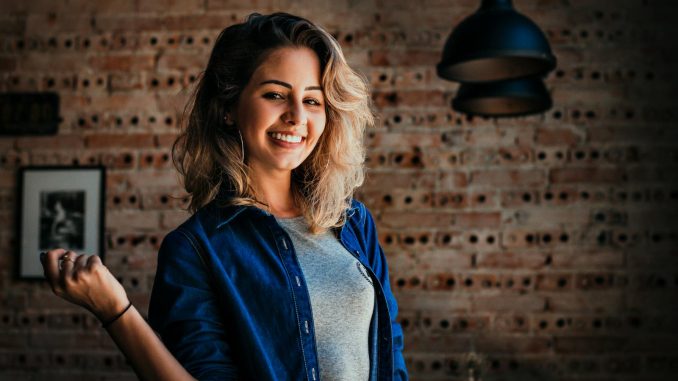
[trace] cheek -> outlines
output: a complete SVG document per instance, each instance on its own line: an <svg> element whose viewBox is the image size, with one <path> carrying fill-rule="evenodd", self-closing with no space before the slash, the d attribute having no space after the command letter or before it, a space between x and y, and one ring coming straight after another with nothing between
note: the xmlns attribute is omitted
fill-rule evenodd
<svg viewBox="0 0 678 381"><path fill-rule="evenodd" d="M316 137L318 140L326 128L327 124L327 120L325 115L323 113L322 115L318 115L314 122L313 127L314 125L314 134Z"/></svg>
<svg viewBox="0 0 678 381"><path fill-rule="evenodd" d="M250 97L242 99L237 110L239 124L243 127L249 129L254 129L261 128L261 124L266 124L272 116L272 111L270 108L270 104L255 97Z"/></svg>

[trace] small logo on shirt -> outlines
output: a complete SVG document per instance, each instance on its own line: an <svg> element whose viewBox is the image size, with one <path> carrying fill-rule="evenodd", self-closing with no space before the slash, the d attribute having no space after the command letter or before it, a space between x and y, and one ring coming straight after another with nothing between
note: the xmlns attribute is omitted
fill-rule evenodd
<svg viewBox="0 0 678 381"><path fill-rule="evenodd" d="M372 285L373 283L371 279L367 273L367 271L363 265L359 262L357 261L355 262L358 269L358 270L365 279Z"/></svg>

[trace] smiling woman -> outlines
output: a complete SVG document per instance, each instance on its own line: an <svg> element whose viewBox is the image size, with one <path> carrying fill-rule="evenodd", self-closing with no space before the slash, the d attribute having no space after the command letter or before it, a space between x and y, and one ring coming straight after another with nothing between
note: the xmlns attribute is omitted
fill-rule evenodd
<svg viewBox="0 0 678 381"><path fill-rule="evenodd" d="M232 113L233 117L227 115L228 120L233 120L243 137L247 163L257 182L290 179L289 172L301 165L314 149L325 128L326 116L323 92L320 85L321 77L319 59L313 50L303 47L289 47L275 50L269 54L267 58L254 72L248 84L243 90L237 105ZM269 200L275 197L275 193L271 194L273 188L261 183L262 199Z"/></svg>
<svg viewBox="0 0 678 381"><path fill-rule="evenodd" d="M226 28L217 39L205 71L189 104L190 113L186 130L179 136L173 148L175 165L184 178L185 189L191 194L190 210L195 211L215 198L224 185L231 193L225 204L260 206L272 213L285 216L304 214L314 234L342 225L354 190L363 183L365 150L363 140L365 128L374 124L374 116L370 108L370 94L365 80L348 65L336 40L322 28L298 17L280 13L267 16L254 14L244 23ZM272 133L299 135L304 140L297 156L286 154L281 158L272 147L297 148L286 144L273 146L259 129ZM265 177L251 167L260 166L273 157L278 158L267 165L283 160L291 175L267 171ZM271 191L272 188L289 190L289 192ZM306 128L310 126L317 130L317 135Z"/></svg>
<svg viewBox="0 0 678 381"><path fill-rule="evenodd" d="M97 257L51 249L44 259L45 272L55 293L96 313L142 379L259 380L408 380L403 354L403 333L397 321L398 306L389 285L388 268L371 213L352 195L364 179L364 129L374 123L366 81L348 66L337 42L323 29L302 18L283 13L264 16L254 13L243 23L227 27L219 36L188 108L190 112L186 127L173 146L173 159L191 199L192 216L164 238L158 256L158 264L149 306L149 326L130 304L124 290Z"/></svg>

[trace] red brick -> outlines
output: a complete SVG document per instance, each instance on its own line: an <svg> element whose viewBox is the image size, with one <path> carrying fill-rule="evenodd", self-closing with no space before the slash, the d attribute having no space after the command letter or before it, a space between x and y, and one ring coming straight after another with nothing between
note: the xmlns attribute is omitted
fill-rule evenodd
<svg viewBox="0 0 678 381"><path fill-rule="evenodd" d="M147 14L142 17L129 17L124 15L114 14L106 14L98 15L97 20L97 26L104 30L132 30L142 32L148 31L157 34L159 30L182 31L186 30L197 34L206 30L210 30L211 41L224 28L234 22L231 16L225 17L223 13L209 12L208 13L174 14Z"/></svg>
<svg viewBox="0 0 678 381"><path fill-rule="evenodd" d="M244 9L250 9L253 4L245 3L235 0L206 0L206 10L221 10ZM278 1L270 0L256 0L256 6L260 9L269 9L274 8L278 6Z"/></svg>
<svg viewBox="0 0 678 381"><path fill-rule="evenodd" d="M675 302L676 294L674 289L659 289L661 290L649 291L637 291L639 292L627 291L624 295L626 299L626 309L641 311L648 314L657 314L666 315L678 313L678 306Z"/></svg>
<svg viewBox="0 0 678 381"><path fill-rule="evenodd" d="M480 268L495 268L518 269L526 268L531 269L538 269L544 267L546 255L544 253L536 252L489 252L485 253L479 253L477 256L476 265Z"/></svg>
<svg viewBox="0 0 678 381"><path fill-rule="evenodd" d="M506 225L519 223L534 226L540 226L543 228L555 228L560 225L564 224L571 225L581 225L590 223L592 219L590 210L583 208L554 208L549 205L543 207L535 208L525 215L511 216L505 220ZM559 229L553 229L556 231L542 231L551 235L552 240L551 243L554 243L562 231Z"/></svg>
<svg viewBox="0 0 678 381"><path fill-rule="evenodd" d="M19 149L52 149L75 150L84 148L84 141L82 135L72 135L41 136L22 137L16 138L16 147Z"/></svg>
<svg viewBox="0 0 678 381"><path fill-rule="evenodd" d="M480 212L458 213L432 212L394 212L386 211L381 214L379 220L383 226L397 228L402 228L412 226L422 227L451 226L459 228L492 228L500 226L501 214L498 212Z"/></svg>
<svg viewBox="0 0 678 381"><path fill-rule="evenodd" d="M660 167L634 166L626 170L626 173L628 177L628 182L634 184L662 183L669 184L676 184L678 181L678 166L674 165L670 162L666 162Z"/></svg>
<svg viewBox="0 0 678 381"><path fill-rule="evenodd" d="M46 72L56 72L77 71L85 69L87 66L87 60L84 60L81 54L77 53L64 53L60 54L59 59L46 59L43 54L29 53L18 62L22 70L23 71Z"/></svg>
<svg viewBox="0 0 678 381"><path fill-rule="evenodd" d="M426 353L426 352L441 353L452 353L467 354L471 345L472 338L468 336L456 335L449 335L423 336L411 334L409 335L404 335L404 346L408 348L412 352L416 353L420 351Z"/></svg>
<svg viewBox="0 0 678 381"><path fill-rule="evenodd" d="M190 213L186 211L182 210L178 210L174 211L162 211L160 221L160 227L164 229L173 229L175 228L185 221L190 217Z"/></svg>
<svg viewBox="0 0 678 381"><path fill-rule="evenodd" d="M166 12L170 13L174 12L181 13L199 13L204 10L204 6L203 2L197 2L193 0L168 0L159 2L154 0L139 0L137 3L137 11L142 13L151 12Z"/></svg>
<svg viewBox="0 0 678 381"><path fill-rule="evenodd" d="M517 186L526 187L540 185L544 183L546 179L544 171L538 169L522 170L501 170L493 169L491 170L479 170L471 172L471 177L470 184L484 186Z"/></svg>
<svg viewBox="0 0 678 381"><path fill-rule="evenodd" d="M114 55L94 56L89 58L89 64L92 70L113 71L129 71L154 70L155 58L153 55L120 55Z"/></svg>
<svg viewBox="0 0 678 381"><path fill-rule="evenodd" d="M590 129L588 133L588 138L591 143L627 142L635 144L651 144L658 141L674 141L678 140L678 131L670 127L666 126L644 125L640 130L635 123L631 125L621 125L599 126Z"/></svg>
<svg viewBox="0 0 678 381"><path fill-rule="evenodd" d="M66 32L79 32L86 33L91 31L91 18L78 13L68 14L60 14L50 13L45 11L37 13L28 13L24 21L25 36L36 36L48 32L50 33L57 32L61 33ZM113 4L118 2L109 2ZM118 3L125 3L123 1ZM131 2L132 0L127 0Z"/></svg>
<svg viewBox="0 0 678 381"><path fill-rule="evenodd" d="M16 58L10 57L0 57L0 72L10 72L16 70L17 66L17 62Z"/></svg>
<svg viewBox="0 0 678 381"><path fill-rule="evenodd" d="M369 55L370 59L370 64L374 66L419 66L424 65L435 66L440 60L440 53L437 49L425 50L413 50L415 49L399 50L394 49L390 50L372 50Z"/></svg>
<svg viewBox="0 0 678 381"><path fill-rule="evenodd" d="M419 91L415 90L403 91L380 92L374 91L372 93L372 98L376 106L381 107L426 107L445 106L446 103L443 92L434 90L423 90Z"/></svg>
<svg viewBox="0 0 678 381"><path fill-rule="evenodd" d="M548 127L539 127L536 131L536 143L547 146L560 146L565 145L572 146L582 142L585 138L584 132L572 126L563 128L559 128L550 126Z"/></svg>
<svg viewBox="0 0 678 381"><path fill-rule="evenodd" d="M551 182L556 183L612 183L623 182L626 180L627 176L624 170L616 168L587 167L589 168L558 168L550 170L549 178Z"/></svg>
<svg viewBox="0 0 678 381"><path fill-rule="evenodd" d="M588 354L612 353L625 352L631 349L628 338L624 337L611 337L589 336L585 336L581 337L554 337L554 348L557 353Z"/></svg>
<svg viewBox="0 0 678 381"><path fill-rule="evenodd" d="M520 165L532 162L533 160L533 153L531 149L527 147L508 146L510 147L500 147L472 149L468 149L464 151L462 160L464 164L475 166L504 165Z"/></svg>
<svg viewBox="0 0 678 381"><path fill-rule="evenodd" d="M552 339L544 337L519 337L504 335L494 335L490 336L480 336L475 338L476 350L484 354L509 354L513 355L520 354L533 354L544 353L550 350L552 343Z"/></svg>
<svg viewBox="0 0 678 381"><path fill-rule="evenodd" d="M118 229L149 230L158 229L160 222L160 214L156 211L146 211L130 210L128 211L108 211L106 214L106 226Z"/></svg>
<svg viewBox="0 0 678 381"><path fill-rule="evenodd" d="M165 148L169 151L174 143L178 136L178 134L171 133L173 134L156 134L154 140L155 138L156 147Z"/></svg>
<svg viewBox="0 0 678 381"><path fill-rule="evenodd" d="M389 188L393 189L397 188L418 189L432 189L436 182L436 173L432 172L425 172L417 170L393 170L381 171L372 170L367 172L364 183L361 188L367 190L374 189L379 190L383 190L384 184L389 184Z"/></svg>
<svg viewBox="0 0 678 381"><path fill-rule="evenodd" d="M88 135L85 139L86 146L89 148L149 148L154 147L153 134L144 133L142 134L106 134Z"/></svg>
<svg viewBox="0 0 678 381"><path fill-rule="evenodd" d="M624 253L620 251L604 250L593 251L589 250L578 250L570 252L555 252L551 255L552 259L552 267L557 268L568 268L572 269L591 268L599 269L616 268L622 267L624 263Z"/></svg>
<svg viewBox="0 0 678 381"><path fill-rule="evenodd" d="M8 151L14 148L17 148L15 143L16 139L8 137L4 137L3 139L0 139L0 154L3 154Z"/></svg>
<svg viewBox="0 0 678 381"><path fill-rule="evenodd" d="M501 295L474 295L472 299L473 311L509 311L524 312L539 311L543 310L545 303L545 298L541 296L533 294L518 295L506 294Z"/></svg>
<svg viewBox="0 0 678 381"><path fill-rule="evenodd" d="M117 92L120 91L139 90L144 88L144 83L142 80L142 76L138 73L126 73L122 74L113 74L109 77L110 89Z"/></svg>
<svg viewBox="0 0 678 381"><path fill-rule="evenodd" d="M471 308L471 300L469 296L465 296L459 295L454 298L450 298L450 295L446 293L426 293L419 291L404 291L394 294L399 304L406 307L408 309L431 310L439 309L443 305L446 311L455 312L460 312L469 311Z"/></svg>
<svg viewBox="0 0 678 381"><path fill-rule="evenodd" d="M560 312L568 312L585 311L593 313L616 313L625 307L625 292L618 290L588 290L590 291L568 292L566 293L562 292L544 293L547 294L549 311Z"/></svg>
<svg viewBox="0 0 678 381"><path fill-rule="evenodd" d="M416 132L406 132L381 129L376 130L371 130L366 139L366 143L368 147L378 147L382 148L395 147L402 149L408 147L418 147L422 148L437 147L441 146L441 136L439 133L418 131Z"/></svg>
<svg viewBox="0 0 678 381"><path fill-rule="evenodd" d="M184 190L180 187L179 174L173 170L138 170L125 175L128 185L133 188L163 189L174 194Z"/></svg>
<svg viewBox="0 0 678 381"><path fill-rule="evenodd" d="M458 142L471 147L489 146L491 147L517 145L520 146L532 146L534 141L534 136L535 132L534 127L529 125L523 126L518 126L509 128L491 125L482 125L463 133L464 142ZM453 141L452 143L458 143Z"/></svg>
<svg viewBox="0 0 678 381"><path fill-rule="evenodd" d="M158 60L157 70L191 70L195 68L204 67L207 65L208 57L196 54L195 53L191 54L189 52L181 53L171 53L163 54Z"/></svg>
<svg viewBox="0 0 678 381"><path fill-rule="evenodd" d="M2 7L12 7L15 5L4 2L0 4L0 13L8 15L8 17L5 17L0 25L0 33L7 37L24 35L26 30L26 17L13 17L10 15L11 11L9 10L5 11Z"/></svg>
<svg viewBox="0 0 678 381"><path fill-rule="evenodd" d="M7 349L25 349L28 345L28 339L27 335L23 332L4 332L0 337L0 347Z"/></svg>

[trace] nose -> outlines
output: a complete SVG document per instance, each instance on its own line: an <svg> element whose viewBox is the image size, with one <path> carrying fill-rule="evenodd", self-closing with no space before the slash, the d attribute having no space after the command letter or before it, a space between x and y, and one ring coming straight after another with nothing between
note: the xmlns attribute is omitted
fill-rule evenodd
<svg viewBox="0 0 678 381"><path fill-rule="evenodd" d="M307 121L307 115L302 102L295 101L291 101L287 110L282 116L283 121L287 124L293 126L302 125L306 125Z"/></svg>

